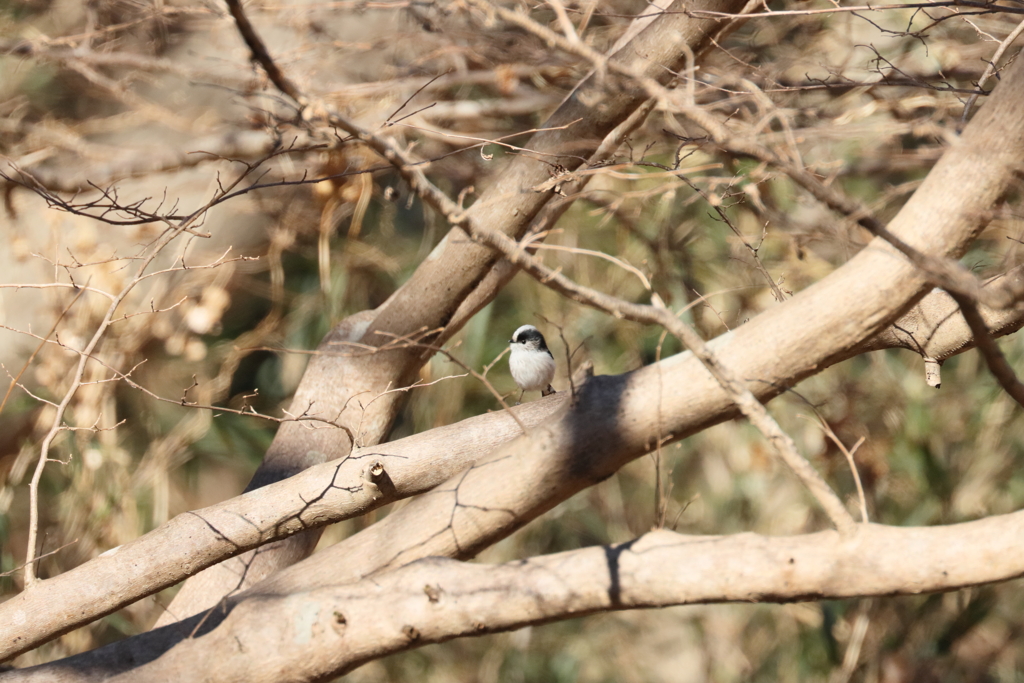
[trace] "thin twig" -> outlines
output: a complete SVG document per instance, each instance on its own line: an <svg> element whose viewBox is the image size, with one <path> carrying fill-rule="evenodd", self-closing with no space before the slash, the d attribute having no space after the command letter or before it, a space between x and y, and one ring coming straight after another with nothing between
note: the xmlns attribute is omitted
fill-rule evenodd
<svg viewBox="0 0 1024 683"><path fill-rule="evenodd" d="M559 245L545 244L530 244L531 247L540 250L550 250L563 251L571 253L592 256L608 261L637 276L641 283L648 292L653 291L652 285L650 281L642 271L621 259L604 252L582 248ZM532 236L531 242L536 239L536 236Z"/></svg>
<svg viewBox="0 0 1024 683"><path fill-rule="evenodd" d="M175 222L163 216L157 219L168 226L148 248L150 253L142 258L134 275L111 300L110 304L86 346L79 351L79 359L63 398L56 407L50 427L41 443L38 457L29 486L29 514L28 535L24 573L25 589L32 589L37 582L36 563L39 530L39 488L45 465L52 460L49 455L54 439L67 428L63 421L66 410L82 385L86 367L100 341L113 322L116 311L135 287L150 275L146 271L167 246L181 235L188 233L201 222L207 211L240 184L259 164L245 164L245 169L231 182L224 186L205 204L189 215Z"/></svg>
<svg viewBox="0 0 1024 683"><path fill-rule="evenodd" d="M276 87L297 102L300 106L305 104L305 99L297 87L278 67L270 55L266 47L245 14L240 0L226 0L229 11L234 19L241 35L250 49L252 60L260 64Z"/></svg>
<svg viewBox="0 0 1024 683"><path fill-rule="evenodd" d="M560 0L547 0L547 3L551 6L555 13L560 26L567 39L575 43L581 42L574 26L569 18L565 7Z"/></svg>
<svg viewBox="0 0 1024 683"><path fill-rule="evenodd" d="M565 336L563 326L555 323L543 316L538 314L538 317L547 324L558 330L560 339L564 350L566 361L566 373L570 388L570 396L571 398L570 405L575 405L577 397L577 390L573 376L572 363L572 358L576 351L570 351L570 346ZM582 343L577 347L577 351L582 345Z"/></svg>
<svg viewBox="0 0 1024 683"><path fill-rule="evenodd" d="M861 651L870 623L870 612L873 602L870 598L862 601L862 605L853 626L852 631L844 656L841 669L835 672L829 679L829 683L847 683L851 678L857 667Z"/></svg>
<svg viewBox="0 0 1024 683"><path fill-rule="evenodd" d="M817 422L827 436L845 456L857 489L861 515L863 523L868 523L869 518L864 490L854 457L855 453L866 440L862 435L849 450L835 433L824 417L813 404L807 403L814 410Z"/></svg>
<svg viewBox="0 0 1024 683"><path fill-rule="evenodd" d="M396 168L417 195L455 225L462 221L452 219L462 215L460 208L439 189L430 182L406 152L391 142L360 127L353 121L335 111L327 109L325 105L317 105L328 124L343 130L381 155ZM229 7L243 37L252 54L253 59L261 65L277 88L305 108L309 101L295 84L282 73L242 10L240 0L228 0Z"/></svg>
<svg viewBox="0 0 1024 683"><path fill-rule="evenodd" d="M978 89L982 88L987 80L996 72L997 64L1006 50L1024 31L1024 19L1018 25L999 45L977 83ZM966 122L972 108L979 96L978 94L972 94L965 105L963 113L960 120L962 124Z"/></svg>
<svg viewBox="0 0 1024 683"><path fill-rule="evenodd" d="M849 533L857 525L839 498L820 475L798 451L794 443L745 385L743 381L721 363L695 331L664 306L657 294L652 295L653 306L631 303L580 285L564 275L545 266L526 252L522 245L507 236L469 223L470 234L473 238L497 250L544 285L574 300L624 319L647 324L660 324L681 341L707 368L748 420L768 439L782 459L804 483L840 532Z"/></svg>
<svg viewBox="0 0 1024 683"><path fill-rule="evenodd" d="M406 346L423 349L442 354L462 368L483 384L499 403L504 411L508 413L525 434L528 430L526 426L505 401L503 397L491 383L484 374L477 371L457 357L445 348L430 344L410 341L406 338L401 338L402 346ZM350 345L366 348L366 345L348 342L338 342L343 345ZM385 336L395 336L383 332L378 333ZM491 366L486 368L489 370Z"/></svg>
<svg viewBox="0 0 1024 683"><path fill-rule="evenodd" d="M17 290L24 289L52 289L50 288L81 290L99 294L112 301L115 296L106 291L84 285L80 285L72 283L55 282L53 283L48 283L32 284L28 283L8 284L0 284L0 289L13 289Z"/></svg>
<svg viewBox="0 0 1024 683"><path fill-rule="evenodd" d="M971 330L976 346L982 355L988 368L1002 388L1020 405L1024 407L1024 385L1019 380L994 339L991 335L985 322L974 301L958 293L948 292L958 304L963 316Z"/></svg>
<svg viewBox="0 0 1024 683"><path fill-rule="evenodd" d="M984 0L951 0L947 2L933 2L901 4L848 6L806 10L774 10L760 13L740 14L710 11L706 10L693 10L689 12L694 16L717 18L773 18L791 16L807 16L823 14L867 12L872 11L918 9L934 9L938 8L949 9L965 6L982 9L984 14L1003 12L1011 14L1024 14L1024 8L1002 5ZM957 15L962 16L963 12Z"/></svg>
<svg viewBox="0 0 1024 683"><path fill-rule="evenodd" d="M751 254L754 260L755 267L767 282L777 302L784 302L787 298L777 283L763 264L759 255L760 244L757 248L749 243L742 233L729 217L719 202L712 202L706 193L685 175L681 172L677 172L678 177L686 183L710 205L719 217L741 241Z"/></svg>
<svg viewBox="0 0 1024 683"><path fill-rule="evenodd" d="M57 548L34 558L33 562L38 562L47 557L51 556L72 545L78 542L80 539L75 539ZM28 564L26 563L7 571L0 573L0 577L8 576L13 574L24 568Z"/></svg>
<svg viewBox="0 0 1024 683"><path fill-rule="evenodd" d="M955 292L993 308L1004 309L1012 305L1020 294L1007 283L1002 287L982 288L978 279L956 260L927 254L916 249L892 233L867 209L832 186L827 186L811 173L753 141L737 139L718 118L701 108L687 103L685 94L672 90L624 64L607 60L604 56L582 43L575 44L553 31L535 22L524 14L493 5L485 0L466 0L470 3L534 34L561 50L589 60L596 69L609 69L630 78L645 89L650 97L667 104L708 132L714 141L734 153L757 159L783 171L798 184L830 208L854 219L873 234L882 238L898 249L936 285L951 293ZM726 18L743 18L760 15L701 12L702 15ZM992 5L962 0L958 0L957 4L990 8ZM899 7L935 7L931 3L924 5L904 5Z"/></svg>
<svg viewBox="0 0 1024 683"><path fill-rule="evenodd" d="M38 353L45 345L50 336L54 334L59 324L74 305L86 290L86 288L82 288L62 311L48 333L45 335L32 353L23 365L17 375L11 378L11 382L0 404L0 412L1 414L13 390L18 384L25 371L28 369Z"/></svg>

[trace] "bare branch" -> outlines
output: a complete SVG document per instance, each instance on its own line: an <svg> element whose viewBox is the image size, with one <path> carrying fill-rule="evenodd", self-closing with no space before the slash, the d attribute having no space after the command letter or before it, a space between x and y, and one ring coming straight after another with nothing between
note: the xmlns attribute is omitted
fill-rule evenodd
<svg viewBox="0 0 1024 683"><path fill-rule="evenodd" d="M671 333L700 360L741 411L772 445L783 460L801 480L822 506L837 528L844 533L850 533L856 524L836 494L797 450L794 442L780 427L737 374L726 366L691 327L683 322L664 306L657 294L652 293L653 305L634 304L577 284L560 272L550 269L525 252L522 245L494 232L472 226L471 230L473 237L491 246L543 284L573 300L605 311L617 317L643 323L660 325Z"/></svg>
<svg viewBox="0 0 1024 683"><path fill-rule="evenodd" d="M491 250L466 238L466 232L454 227L397 292L379 309L350 316L324 343L341 340L380 346L415 331L441 329L436 338L419 341L440 346L491 299L514 272ZM310 105L309 116L349 133L391 162L421 200L454 225L477 222L518 238L525 234L556 195L529 191L551 177L552 167L526 155L516 155L474 205L465 212L426 178L421 165L393 140L369 131L321 104ZM618 144L649 110L644 92L630 87L608 94L605 83L595 76L586 78L524 147L537 151L563 154L561 162L570 170L586 162L608 137ZM295 396L295 405L305 405L309 400L328 401L333 408L341 409L352 395L368 392L373 396L388 387L405 385L430 354L412 348L393 350L352 367L343 360L324 357L310 364ZM311 553L317 535L307 534L241 562L242 570L232 564L211 570L187 582L161 621L209 608L237 586L240 569L247 585ZM636 35L632 44L612 58L632 63L655 79L671 79L664 66L676 67L685 53L681 43L691 43L701 51L722 22L667 14ZM334 436L327 430L317 430L315 442L292 425L283 425L249 487L253 488L297 472L321 460L325 451L343 453L352 447L340 429ZM348 419L368 425L366 443L384 438L397 411L399 394L374 403L372 414L353 408ZM740 8L743 0L707 0L708 6ZM607 98L600 116L593 116L592 98ZM559 202L548 215L556 218L569 204ZM668 35L682 37L682 41L664 39ZM344 377L344 386L338 387L338 377Z"/></svg>
<svg viewBox="0 0 1024 683"><path fill-rule="evenodd" d="M358 516L386 504L430 490L471 465L494 448L521 434L523 429L537 426L565 405L565 394L509 409L512 419L503 411L486 414L380 446L353 449L349 456L314 466L290 478L204 509L184 513L130 543L111 549L83 565L47 580L41 590L25 591L0 604L0 662L174 584L210 566L274 540ZM366 472L376 462L384 471L370 480ZM104 591L89 591L89 586L104 585Z"/></svg>
<svg viewBox="0 0 1024 683"><path fill-rule="evenodd" d="M474 636L607 611L722 602L785 602L883 595L915 595L1008 580L1024 575L1024 550L1007 540L1024 534L1024 513L1018 512L945 527L909 528L864 524L848 537L830 531L793 537L768 537L748 533L729 536L688 536L661 529L622 544L594 547L500 565L472 564L431 557L389 572L348 583L332 583L295 595L257 595L236 605L215 627L205 626L201 637L185 639L160 657L145 657L129 671L105 661L103 671L114 683L158 680L191 670L201 661L210 680L247 682L279 670L293 678L307 680L342 675L373 659L461 636ZM98 680L80 656L65 662L7 674L12 683L40 682L59 665L63 682L82 683ZM185 622L173 629L181 633L193 624ZM153 642L161 632L140 636ZM244 647L238 647L240 632L245 632ZM963 562L965 553L978 561Z"/></svg>
<svg viewBox="0 0 1024 683"><path fill-rule="evenodd" d="M1002 57L1006 50L1024 31L1024 20L1022 20L1013 31L1011 31L1003 41L999 45L992 57L982 76L978 82L978 87L982 88L988 80L991 77L996 73L997 69L996 65ZM965 105L963 113L961 117L961 123L966 122L973 106L976 102L979 96L973 93Z"/></svg>
<svg viewBox="0 0 1024 683"><path fill-rule="evenodd" d="M959 306L961 312L973 334L975 344L982 355L989 369L1000 385L1018 404L1024 407L1024 386L1017 377L1013 369L992 337L989 331L984 319L973 301L961 295L949 292Z"/></svg>
<svg viewBox="0 0 1024 683"><path fill-rule="evenodd" d="M459 636L478 635L605 611L724 602L782 602L849 598L876 595L914 595L1012 579L1024 575L1024 553L1005 541L1024 532L1024 512L944 527L912 528L860 525L856 534L845 537L830 531L788 538L774 538L750 534L720 537L686 536L661 529L623 544L595 547L494 566L431 558L350 585L330 586L297 596L258 596L235 607L218 629L178 647L149 667L143 665L115 680L149 680L166 672L184 669L200 659L211 662L208 675L220 681L246 681L268 667L287 669L292 675L310 678L344 674L371 659ZM255 621L271 625L246 643L262 652L280 652L278 663L258 662L231 645L236 632ZM276 648L279 642L295 643L294 648ZM312 621L299 618L311 611L317 615ZM224 653L222 657L206 658L212 652ZM963 562L965 553L978 561Z"/></svg>

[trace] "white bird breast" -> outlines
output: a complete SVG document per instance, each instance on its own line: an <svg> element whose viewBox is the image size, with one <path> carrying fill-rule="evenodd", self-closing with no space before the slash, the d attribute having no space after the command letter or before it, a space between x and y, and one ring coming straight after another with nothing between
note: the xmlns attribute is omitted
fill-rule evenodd
<svg viewBox="0 0 1024 683"><path fill-rule="evenodd" d="M522 348L518 345L513 345L509 362L510 371L514 379L521 389L528 391L536 391L543 390L550 384L555 372L555 363L552 356L548 353L540 350L529 350Z"/></svg>

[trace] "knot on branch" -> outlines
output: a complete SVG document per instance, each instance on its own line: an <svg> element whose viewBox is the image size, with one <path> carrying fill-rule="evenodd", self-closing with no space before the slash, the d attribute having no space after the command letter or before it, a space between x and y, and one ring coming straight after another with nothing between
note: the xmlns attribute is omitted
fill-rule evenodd
<svg viewBox="0 0 1024 683"><path fill-rule="evenodd" d="M395 486L391 478L382 462L378 460L374 460L363 472L363 478L371 492L372 497L376 500L386 497L394 497L395 493Z"/></svg>
<svg viewBox="0 0 1024 683"><path fill-rule="evenodd" d="M937 389L941 387L941 361L931 357L926 356L924 357L926 381L927 385Z"/></svg>
<svg viewBox="0 0 1024 683"><path fill-rule="evenodd" d="M437 603L440 601L441 591L440 585L434 585L426 584L423 589L430 603Z"/></svg>

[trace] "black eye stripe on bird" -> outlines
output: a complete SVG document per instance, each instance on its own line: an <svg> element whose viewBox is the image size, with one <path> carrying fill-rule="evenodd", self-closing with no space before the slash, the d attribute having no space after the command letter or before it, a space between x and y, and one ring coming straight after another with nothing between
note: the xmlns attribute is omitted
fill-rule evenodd
<svg viewBox="0 0 1024 683"><path fill-rule="evenodd" d="M545 342L543 335L533 325L523 325L516 330L509 342L511 351L509 365L512 376L521 390L520 400L525 392L539 390L544 397L555 392L550 383L554 375L555 363L552 355Z"/></svg>

